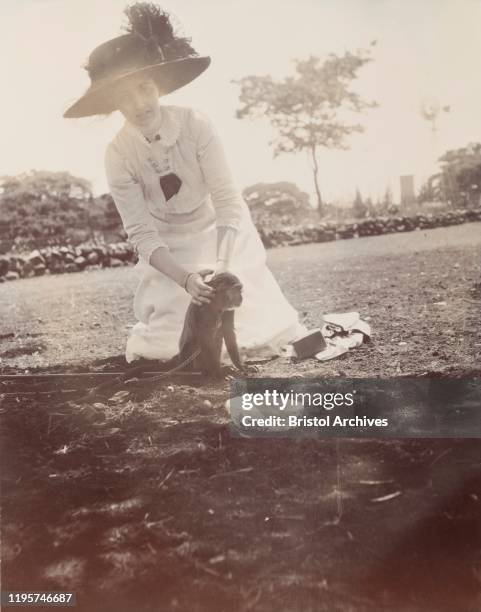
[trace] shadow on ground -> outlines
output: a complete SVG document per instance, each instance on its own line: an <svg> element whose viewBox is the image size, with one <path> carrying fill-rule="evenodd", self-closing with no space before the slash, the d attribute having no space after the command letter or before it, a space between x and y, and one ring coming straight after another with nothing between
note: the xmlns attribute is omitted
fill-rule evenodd
<svg viewBox="0 0 481 612"><path fill-rule="evenodd" d="M3 590L76 590L79 612L174 610L194 612L324 610L468 611L479 610L481 578L480 521L481 489L479 441L473 440L385 440L241 439L231 437L223 404L227 390L176 384L145 394L82 404L40 401L34 396L20 401L10 395L2 405Z"/></svg>

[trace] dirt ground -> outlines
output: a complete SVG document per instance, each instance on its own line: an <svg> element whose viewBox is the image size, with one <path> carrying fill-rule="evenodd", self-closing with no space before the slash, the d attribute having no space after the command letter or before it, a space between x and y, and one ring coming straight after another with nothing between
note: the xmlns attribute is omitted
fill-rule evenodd
<svg viewBox="0 0 481 612"><path fill-rule="evenodd" d="M275 362L261 373L276 376L298 373L315 376L389 376L427 371L470 370L481 355L481 336L479 308L481 293L481 223L446 228L268 250L268 261L286 296L299 312L302 321L310 328L321 325L323 313L357 311L372 325L374 341L343 359L323 364L313 361L298 364L295 369L285 359ZM133 324L132 297L137 280L133 268L116 268L16 281L0 285L0 367L2 371L88 365L97 360L122 354L129 328Z"/></svg>
<svg viewBox="0 0 481 612"><path fill-rule="evenodd" d="M81 402L61 400L61 394L41 395L32 392L47 388L29 383L30 394L16 394L11 382L3 380L2 389L12 394L0 396L2 480L2 590L75 590L81 612L179 611L188 612L260 611L310 612L327 611L474 612L481 609L481 456L479 440L279 439L239 439L230 435L224 403L228 395L228 383L205 386L195 379L179 378L158 386ZM480 375L481 223L450 228L271 250L268 261L283 290L309 327L318 327L323 313L356 310L373 326L373 341L339 359L323 364L310 360L294 364L284 357L260 367L260 376L349 377L356 378L414 376L471 377ZM3 373L34 371L103 371L124 366L121 355L131 319L131 301L135 280L134 270L125 268L17 281L0 286L0 363Z"/></svg>

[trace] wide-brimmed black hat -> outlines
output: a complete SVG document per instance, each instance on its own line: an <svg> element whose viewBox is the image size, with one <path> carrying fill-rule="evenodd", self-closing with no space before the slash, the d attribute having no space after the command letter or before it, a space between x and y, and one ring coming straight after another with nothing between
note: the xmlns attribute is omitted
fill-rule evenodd
<svg viewBox="0 0 481 612"><path fill-rule="evenodd" d="M154 80L161 94L165 95L189 83L204 71L210 65L210 57L198 55L190 44L190 40L176 35L168 14L152 3L139 2L128 7L125 12L128 18L127 34L119 36L100 45L90 54L86 68L92 83L85 94L66 110L63 116L67 118L77 118L109 113L117 109L111 93L112 86L133 75L144 75Z"/></svg>

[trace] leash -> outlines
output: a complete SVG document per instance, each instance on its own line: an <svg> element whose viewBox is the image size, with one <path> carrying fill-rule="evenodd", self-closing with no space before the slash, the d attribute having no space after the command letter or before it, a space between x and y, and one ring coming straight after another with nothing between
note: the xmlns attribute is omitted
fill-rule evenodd
<svg viewBox="0 0 481 612"><path fill-rule="evenodd" d="M137 386L144 383L158 382L174 374L178 376L200 376L202 372L180 372L183 368L193 362L201 353L200 348L181 363L167 371L160 372L152 371L147 371L151 364L140 366L123 373L113 372L93 372L59 373L8 374L0 374L0 387L6 384L8 390L10 384L18 380L29 384L29 390L5 391L0 390L0 397L18 396L20 395L27 396L50 395L57 393L65 395L79 393L85 389L78 389L30 390L37 385L44 385L48 382L52 382L65 380L107 378L105 382L88 389L87 393L77 398L71 396L65 397L64 401L74 400L79 401L86 399L92 399L94 395L118 383L130 386ZM255 360L247 360L245 364L263 364L275 360L278 356Z"/></svg>
<svg viewBox="0 0 481 612"><path fill-rule="evenodd" d="M126 373L112 381L106 381L106 382L91 388L85 395L75 399L79 401L92 399L97 394L105 389L109 388L116 383L132 386L137 386L140 384L155 382L163 380L187 366L199 356L201 351L200 348L181 363L169 370L160 374L140 379L137 375L145 373L149 366L140 366Z"/></svg>
<svg viewBox="0 0 481 612"><path fill-rule="evenodd" d="M19 374L0 375L0 385L20 380L22 382L43 385L47 382L60 381L66 379L71 380L76 379L105 378L109 379L92 387L85 393L85 389L32 390L32 384L30 384L28 391L21 390L0 392L0 396L33 395L50 395L54 393L60 393L68 396L63 399L79 401L91 399L96 395L113 386L124 383L130 386L137 386L141 384L160 381L174 374L192 376L198 376L201 372L179 372L185 367L194 361L200 354L200 348L186 359L175 367L163 372L148 372L151 364L140 366L120 374L113 372L105 372L53 373ZM84 393L79 398L73 395L81 392Z"/></svg>

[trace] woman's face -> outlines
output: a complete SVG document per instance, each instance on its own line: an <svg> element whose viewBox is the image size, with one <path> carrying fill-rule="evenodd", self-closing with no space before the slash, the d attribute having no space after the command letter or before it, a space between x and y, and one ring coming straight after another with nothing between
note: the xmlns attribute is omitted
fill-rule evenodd
<svg viewBox="0 0 481 612"><path fill-rule="evenodd" d="M132 77L121 82L114 91L116 105L127 121L134 125L143 132L148 132L152 129L157 129L160 122L160 110L158 100L160 94L155 83L152 79L143 77Z"/></svg>

